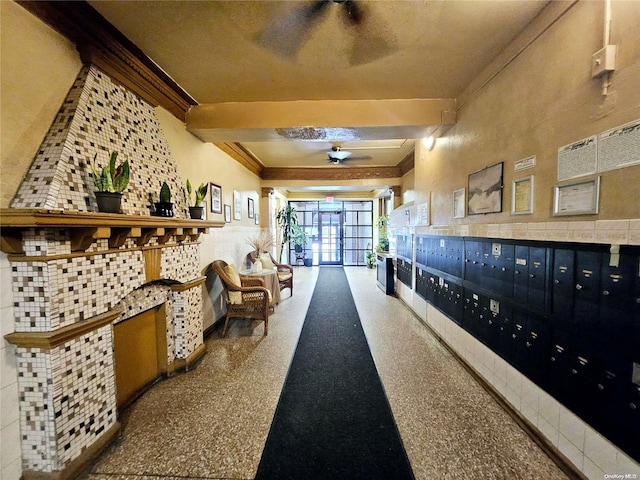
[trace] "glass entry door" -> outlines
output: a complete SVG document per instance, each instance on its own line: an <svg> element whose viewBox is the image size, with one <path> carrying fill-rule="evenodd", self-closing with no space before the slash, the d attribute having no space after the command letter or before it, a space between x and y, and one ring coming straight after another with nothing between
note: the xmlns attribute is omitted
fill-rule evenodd
<svg viewBox="0 0 640 480"><path fill-rule="evenodd" d="M342 212L319 212L319 232L320 252L319 265L341 265L343 252L342 227Z"/></svg>

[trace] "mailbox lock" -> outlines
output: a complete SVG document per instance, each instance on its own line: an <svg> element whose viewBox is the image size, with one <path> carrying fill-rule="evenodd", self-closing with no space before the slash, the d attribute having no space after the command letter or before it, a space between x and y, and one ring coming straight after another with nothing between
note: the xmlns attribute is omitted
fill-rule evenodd
<svg viewBox="0 0 640 480"><path fill-rule="evenodd" d="M534 274L530 274L529 277L531 278L535 278L535 275Z"/></svg>
<svg viewBox="0 0 640 480"><path fill-rule="evenodd" d="M558 279L554 279L554 284L558 285L559 283L560 285L560 281Z"/></svg>
<svg viewBox="0 0 640 480"><path fill-rule="evenodd" d="M634 403L630 403L630 405L629 405L632 410L636 410L637 408L637 407Z"/></svg>
<svg viewBox="0 0 640 480"><path fill-rule="evenodd" d="M571 372L571 373L575 375L576 373L577 375L577 371L576 369L572 369Z"/></svg>
<svg viewBox="0 0 640 480"><path fill-rule="evenodd" d="M607 296L611 293L607 290L605 290L601 293L605 296Z"/></svg>
<svg viewBox="0 0 640 480"><path fill-rule="evenodd" d="M598 391L599 390L601 391L604 390L604 386L601 384L597 384Z"/></svg>
<svg viewBox="0 0 640 480"><path fill-rule="evenodd" d="M527 347L531 347L533 345L528 341L527 340L526 345Z"/></svg>
<svg viewBox="0 0 640 480"><path fill-rule="evenodd" d="M504 268L503 266L501 269L502 272L505 272L506 270L505 266Z"/></svg>
<svg viewBox="0 0 640 480"><path fill-rule="evenodd" d="M576 284L576 290L581 290L583 288L582 285L578 284Z"/></svg>
<svg viewBox="0 0 640 480"><path fill-rule="evenodd" d="M515 274L518 275L520 274L520 271L516 270L515 269Z"/></svg>
<svg viewBox="0 0 640 480"><path fill-rule="evenodd" d="M640 304L640 297L636 298L636 303L639 304Z"/></svg>
<svg viewBox="0 0 640 480"><path fill-rule="evenodd" d="M556 360L557 359L553 356L550 358L551 362L555 362Z"/></svg>

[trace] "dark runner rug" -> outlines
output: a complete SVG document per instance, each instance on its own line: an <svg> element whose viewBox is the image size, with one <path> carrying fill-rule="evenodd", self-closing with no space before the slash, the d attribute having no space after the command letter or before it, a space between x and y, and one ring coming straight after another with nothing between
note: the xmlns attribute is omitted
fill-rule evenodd
<svg viewBox="0 0 640 480"><path fill-rule="evenodd" d="M321 268L297 347L279 401L256 475L256 480L287 479L305 480L314 479L370 479L414 479L413 473L366 340L343 268Z"/></svg>

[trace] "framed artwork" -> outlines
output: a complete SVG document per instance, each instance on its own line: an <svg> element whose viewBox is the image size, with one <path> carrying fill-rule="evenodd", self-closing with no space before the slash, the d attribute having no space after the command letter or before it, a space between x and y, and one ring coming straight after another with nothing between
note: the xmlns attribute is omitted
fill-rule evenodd
<svg viewBox="0 0 640 480"><path fill-rule="evenodd" d="M556 185L554 189L554 216L571 215L598 214L600 183L600 176L594 179L586 180L563 185Z"/></svg>
<svg viewBox="0 0 640 480"><path fill-rule="evenodd" d="M468 175L468 198L467 205L468 215L484 214L491 213L498 213L502 211L503 170L503 161Z"/></svg>
<svg viewBox="0 0 640 480"><path fill-rule="evenodd" d="M256 213L255 216L255 223L256 225L260 225L260 215Z"/></svg>
<svg viewBox="0 0 640 480"><path fill-rule="evenodd" d="M224 207L224 219L226 223L231 223L231 205L227 204L225 204Z"/></svg>
<svg viewBox="0 0 640 480"><path fill-rule="evenodd" d="M528 176L513 181L512 192L512 214L516 215L523 214L529 214L533 213L534 189L533 176Z"/></svg>
<svg viewBox="0 0 640 480"><path fill-rule="evenodd" d="M239 191L234 190L233 193L233 216L234 220L241 220L241 196Z"/></svg>
<svg viewBox="0 0 640 480"><path fill-rule="evenodd" d="M252 198L248 198L248 217L250 218L254 218L254 199Z"/></svg>
<svg viewBox="0 0 640 480"><path fill-rule="evenodd" d="M214 213L222 213L222 191L221 186L215 184L210 182L209 187L210 192L211 212Z"/></svg>
<svg viewBox="0 0 640 480"><path fill-rule="evenodd" d="M453 191L453 218L464 218L465 216L466 199L465 198L466 189L464 188Z"/></svg>

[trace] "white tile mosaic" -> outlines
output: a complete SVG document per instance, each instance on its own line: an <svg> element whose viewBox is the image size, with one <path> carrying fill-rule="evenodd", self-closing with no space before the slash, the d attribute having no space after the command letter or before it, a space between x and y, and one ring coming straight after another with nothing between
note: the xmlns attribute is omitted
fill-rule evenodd
<svg viewBox="0 0 640 480"><path fill-rule="evenodd" d="M202 309L201 285L180 292L174 292L175 310L176 315L175 322L175 340L176 344L175 349L177 358L187 359L203 342Z"/></svg>
<svg viewBox="0 0 640 480"><path fill-rule="evenodd" d="M97 164L104 167L112 150L119 151L119 159L128 159L131 167L131 181L124 193L122 211L128 214L149 215L152 202L157 201L161 184L165 180L171 188L176 216L180 218L188 218L186 197L181 179L174 164L171 160L168 146L151 106L110 78L95 67L83 67L52 125L12 203L12 208L47 208L80 211L97 211L90 165L97 152Z"/></svg>
<svg viewBox="0 0 640 480"><path fill-rule="evenodd" d="M22 236L26 261L15 260L10 269L13 295L11 306L15 315L15 331L24 332L54 331L119 307L124 311L119 321L161 304L166 305L168 362L173 362L177 355L184 359L202 344L202 303L200 286L181 292L173 292L169 283L190 281L200 276L200 244L187 243L163 248L161 260L162 282L147 284L143 253L131 238L116 252L108 247L108 239L97 239L81 256L72 252L68 232L52 229L31 229ZM106 163L112 150L119 151L119 159L128 159L131 166L131 180L123 198L123 214L149 215L152 202L157 201L161 183L166 180L172 191L176 217L188 218L185 192L165 139L151 106L94 67L83 67L38 152L11 205L15 208L43 208L84 212L97 211L90 165L97 152L100 166ZM16 347L16 363L23 469L50 473L64 468L117 421L113 359L112 325L107 325L48 350ZM158 246L155 237L148 245Z"/></svg>

